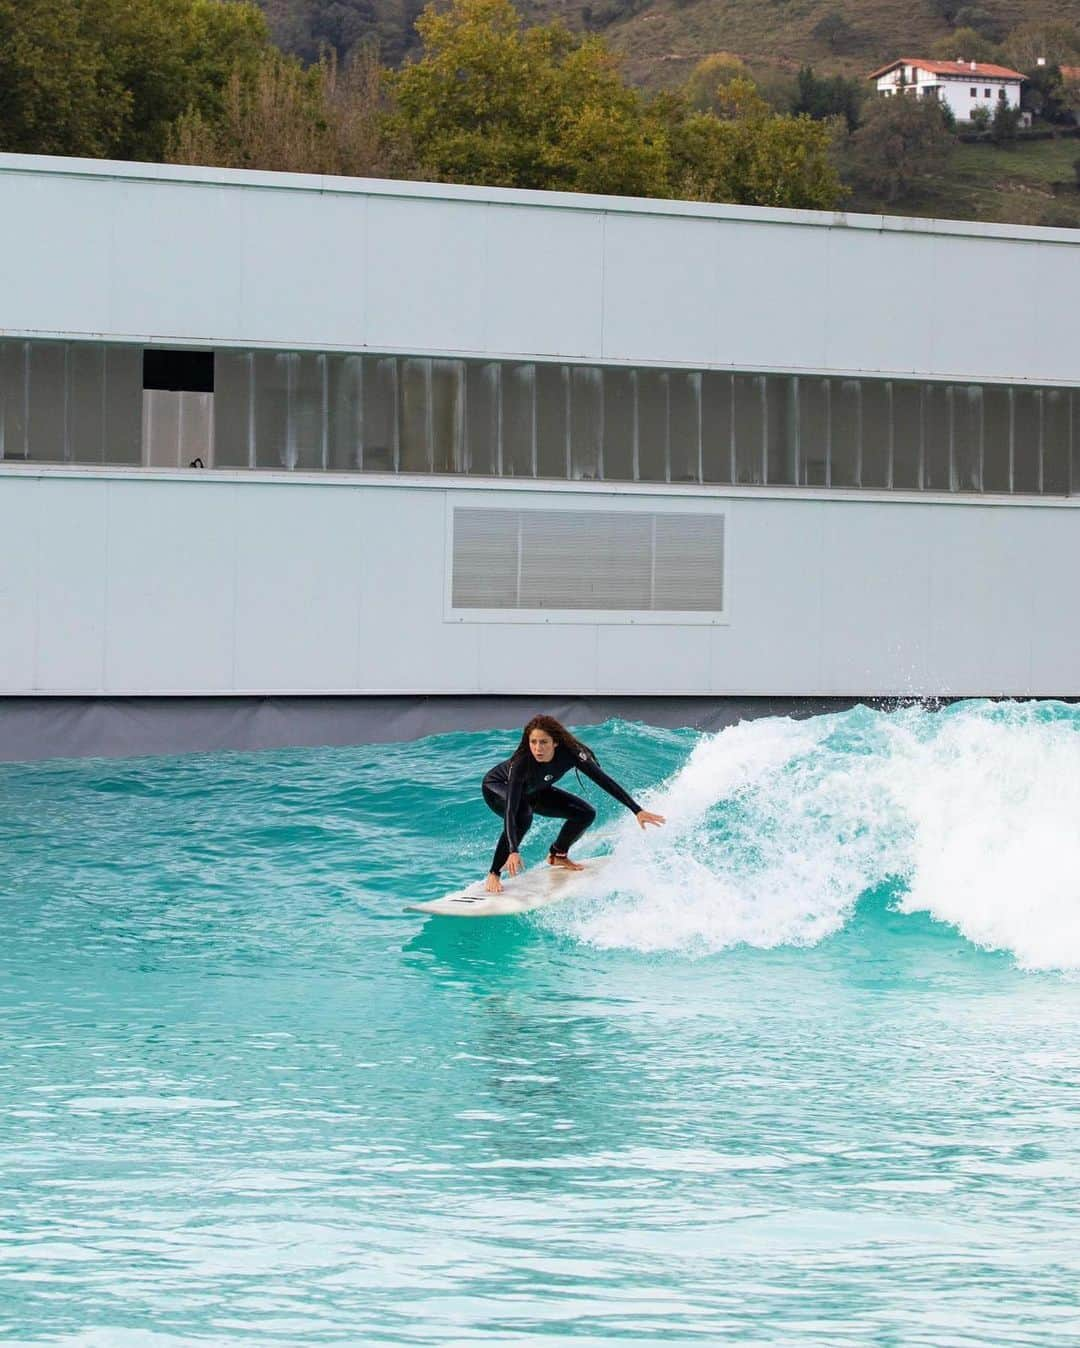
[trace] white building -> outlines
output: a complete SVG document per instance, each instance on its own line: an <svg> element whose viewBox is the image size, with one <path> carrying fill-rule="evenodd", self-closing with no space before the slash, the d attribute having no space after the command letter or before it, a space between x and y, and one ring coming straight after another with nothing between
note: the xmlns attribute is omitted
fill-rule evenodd
<svg viewBox="0 0 1080 1348"><path fill-rule="evenodd" d="M76 729L108 699L159 698L227 719L263 699L468 698L515 694L551 700L639 695L701 698L1080 693L1080 494L1080 370L1071 317L1080 310L1080 235L1077 231L0 155L0 531L0 757L15 716L64 708L62 746L104 744Z"/></svg>
<svg viewBox="0 0 1080 1348"><path fill-rule="evenodd" d="M1020 107L1021 86L1025 78L1021 73L1002 66L959 59L952 61L934 61L915 58L902 58L871 73L868 78L875 80L878 91L885 96L904 94L937 99L947 105L958 122L970 122L976 109L985 108L991 116L1000 102L1013 109Z"/></svg>

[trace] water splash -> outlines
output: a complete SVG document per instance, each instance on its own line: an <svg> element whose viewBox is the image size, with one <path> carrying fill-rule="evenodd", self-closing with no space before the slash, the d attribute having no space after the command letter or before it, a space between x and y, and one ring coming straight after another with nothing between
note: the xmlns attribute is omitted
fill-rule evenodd
<svg viewBox="0 0 1080 1348"><path fill-rule="evenodd" d="M887 713L862 708L806 721L770 719L741 724L699 741L684 766L647 803L672 819L667 829L644 838L629 820L616 830L611 895L583 909L552 916L572 934L599 947L710 952L742 944L760 947L815 944L844 927L862 894L893 884L902 913L925 912L983 948L1010 952L1023 968L1080 969L1080 712L1066 704L967 702L938 712L914 706Z"/></svg>

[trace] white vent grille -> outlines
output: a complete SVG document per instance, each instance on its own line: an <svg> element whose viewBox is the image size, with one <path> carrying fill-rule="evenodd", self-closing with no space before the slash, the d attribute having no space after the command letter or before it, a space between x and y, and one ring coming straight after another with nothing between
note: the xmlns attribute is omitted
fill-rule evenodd
<svg viewBox="0 0 1080 1348"><path fill-rule="evenodd" d="M577 612L722 613L724 604L724 516L715 514L533 509L456 508L453 512L452 603L453 610L512 610Z"/></svg>

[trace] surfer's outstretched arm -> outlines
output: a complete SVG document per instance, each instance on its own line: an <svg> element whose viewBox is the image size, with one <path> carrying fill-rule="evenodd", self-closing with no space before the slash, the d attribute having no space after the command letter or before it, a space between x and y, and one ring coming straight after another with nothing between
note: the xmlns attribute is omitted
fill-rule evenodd
<svg viewBox="0 0 1080 1348"><path fill-rule="evenodd" d="M602 770L594 758L586 757L579 763L580 770L594 782L633 813L639 824L644 829L648 824L659 825L665 823L665 817L645 810L612 778Z"/></svg>

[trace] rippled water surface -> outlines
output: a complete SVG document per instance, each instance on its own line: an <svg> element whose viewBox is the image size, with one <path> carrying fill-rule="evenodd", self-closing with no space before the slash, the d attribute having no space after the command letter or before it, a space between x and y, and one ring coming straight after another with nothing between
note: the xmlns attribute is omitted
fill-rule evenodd
<svg viewBox="0 0 1080 1348"><path fill-rule="evenodd" d="M507 734L451 735L405 745L0 767L0 1339L105 1346L631 1341L820 1345L1076 1345L1080 1335L1080 712L1058 704L963 705L943 711L852 712L800 722L766 719L709 737L612 722L586 734L607 769L672 822L647 838L608 800L590 845L616 854L601 893L527 918L464 921L403 913L403 903L457 887L485 870L499 825L478 798L479 776L513 746ZM553 827L538 820L525 853L541 857Z"/></svg>

